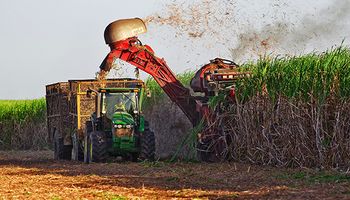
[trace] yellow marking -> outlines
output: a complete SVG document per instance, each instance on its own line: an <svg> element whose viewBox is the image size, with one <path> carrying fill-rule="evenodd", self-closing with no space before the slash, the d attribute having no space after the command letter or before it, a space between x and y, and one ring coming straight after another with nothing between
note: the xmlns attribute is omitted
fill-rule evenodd
<svg viewBox="0 0 350 200"><path fill-rule="evenodd" d="M80 113L81 115L80 110L80 93L79 95L80 91L80 84L78 84L77 100L76 104L77 106L77 123L78 133L79 135L79 131L81 128L81 120L80 116L81 118Z"/></svg>

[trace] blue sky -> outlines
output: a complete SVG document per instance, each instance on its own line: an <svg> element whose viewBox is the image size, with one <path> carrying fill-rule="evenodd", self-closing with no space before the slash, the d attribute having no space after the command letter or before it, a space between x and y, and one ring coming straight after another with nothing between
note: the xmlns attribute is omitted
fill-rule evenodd
<svg viewBox="0 0 350 200"><path fill-rule="evenodd" d="M43 97L45 92L45 84L72 79L93 78L101 61L108 52L108 47L104 44L103 31L107 24L117 19L139 17L144 18L150 15L158 15L165 17L170 16L167 5L173 3L180 6L186 17L197 17L186 11L192 6L201 7L203 1L188 1L174 0L160 1L152 0L144 1L140 0L118 1L107 0L95 1L82 0L68 1L38 0L26 1L14 0L8 1L0 0L0 66L1 70L0 87L0 99L26 99ZM338 13L338 8L333 8L334 4L339 1L349 3L349 0L312 0L308 1L294 0L270 0L266 1L254 0L242 0L232 1L232 7L224 5L223 1L212 1L212 8L200 9L212 14L199 13L200 17L208 14L211 27L204 28L203 21L197 20L195 25L191 26L184 24L150 23L146 34L139 37L143 42L152 46L158 56L165 58L173 71L178 72L199 67L210 59L216 57L232 58L233 54L230 50L240 45L244 48L239 48L241 55L235 58L242 62L248 59L257 57L249 49L252 44L244 44L240 38L257 33L263 39L271 34L275 37L270 50L276 53L293 53L289 47L291 43L295 44L294 52L307 52L315 49L322 50L335 44L340 44L342 38L347 38L349 33L349 15ZM197 29L205 33L199 38L192 38L188 33ZM340 21L328 30L326 26L333 24L331 17L341 17ZM283 30L276 28L281 22L288 24ZM316 24L315 29L310 32L310 26ZM284 31L288 32L289 36L285 37ZM222 9L228 10L224 15ZM319 15L326 12L326 16Z"/></svg>

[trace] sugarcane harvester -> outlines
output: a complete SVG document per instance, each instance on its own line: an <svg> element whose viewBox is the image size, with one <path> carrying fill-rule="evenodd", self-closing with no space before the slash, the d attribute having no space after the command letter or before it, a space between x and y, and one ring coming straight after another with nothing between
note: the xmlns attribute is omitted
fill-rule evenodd
<svg viewBox="0 0 350 200"><path fill-rule="evenodd" d="M191 94L190 89L186 87L177 79L175 75L168 66L163 58L157 57L150 46L142 44L137 35L147 32L146 24L139 18L133 19L123 19L112 22L106 28L104 34L105 42L110 46L110 51L101 64L99 69L104 73L108 73L111 69L116 59L122 60L151 75L173 102L176 103L194 126L204 123L203 131L198 136L198 148L199 158L204 161L214 161L221 157L220 152L220 145L213 143L214 140L217 140L218 129L208 127L215 119L216 113L208 106L208 102L211 97L216 95L221 92L225 92L229 98L234 98L235 94L234 85L235 81L245 75L238 70L238 65L231 61L219 58L212 59L209 64L204 65L195 75L191 81L191 87L194 92L202 94L195 96Z"/></svg>

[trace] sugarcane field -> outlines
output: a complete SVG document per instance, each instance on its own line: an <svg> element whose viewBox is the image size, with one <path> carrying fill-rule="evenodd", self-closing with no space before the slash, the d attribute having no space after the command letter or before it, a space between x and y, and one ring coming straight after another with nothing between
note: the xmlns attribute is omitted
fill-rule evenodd
<svg viewBox="0 0 350 200"><path fill-rule="evenodd" d="M0 58L2 73L0 91L0 199L103 199L107 200L152 199L350 199L350 2L346 0L265 0L219 0L111 1L21 1L0 2L1 37Z"/></svg>

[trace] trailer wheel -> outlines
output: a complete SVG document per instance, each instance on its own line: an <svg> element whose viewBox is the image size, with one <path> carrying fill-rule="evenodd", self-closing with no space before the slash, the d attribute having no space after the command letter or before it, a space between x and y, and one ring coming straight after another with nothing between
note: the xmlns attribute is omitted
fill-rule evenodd
<svg viewBox="0 0 350 200"><path fill-rule="evenodd" d="M56 131L55 129L54 134L54 159L57 160L69 160L71 159L71 155L72 147L71 145L64 145L64 141L63 137L61 137L57 129Z"/></svg>
<svg viewBox="0 0 350 200"><path fill-rule="evenodd" d="M73 160L80 161L84 161L84 151L82 142L80 141L78 136L77 133L78 132L73 132L72 137L73 148L73 152L72 154Z"/></svg>
<svg viewBox="0 0 350 200"><path fill-rule="evenodd" d="M91 151L92 149L90 147L91 144L90 139L91 132L93 131L93 122L91 121L86 121L85 131L84 140L84 163L89 164L91 161Z"/></svg>
<svg viewBox="0 0 350 200"><path fill-rule="evenodd" d="M143 160L154 161L155 155L155 139L154 132L153 132L149 129L149 125L148 122L145 122L145 129L143 133L141 133L141 150L140 154L139 159Z"/></svg>
<svg viewBox="0 0 350 200"><path fill-rule="evenodd" d="M90 161L95 162L104 162L107 160L108 156L108 139L105 132L99 131L94 131L89 134L89 151L91 155L90 156Z"/></svg>

